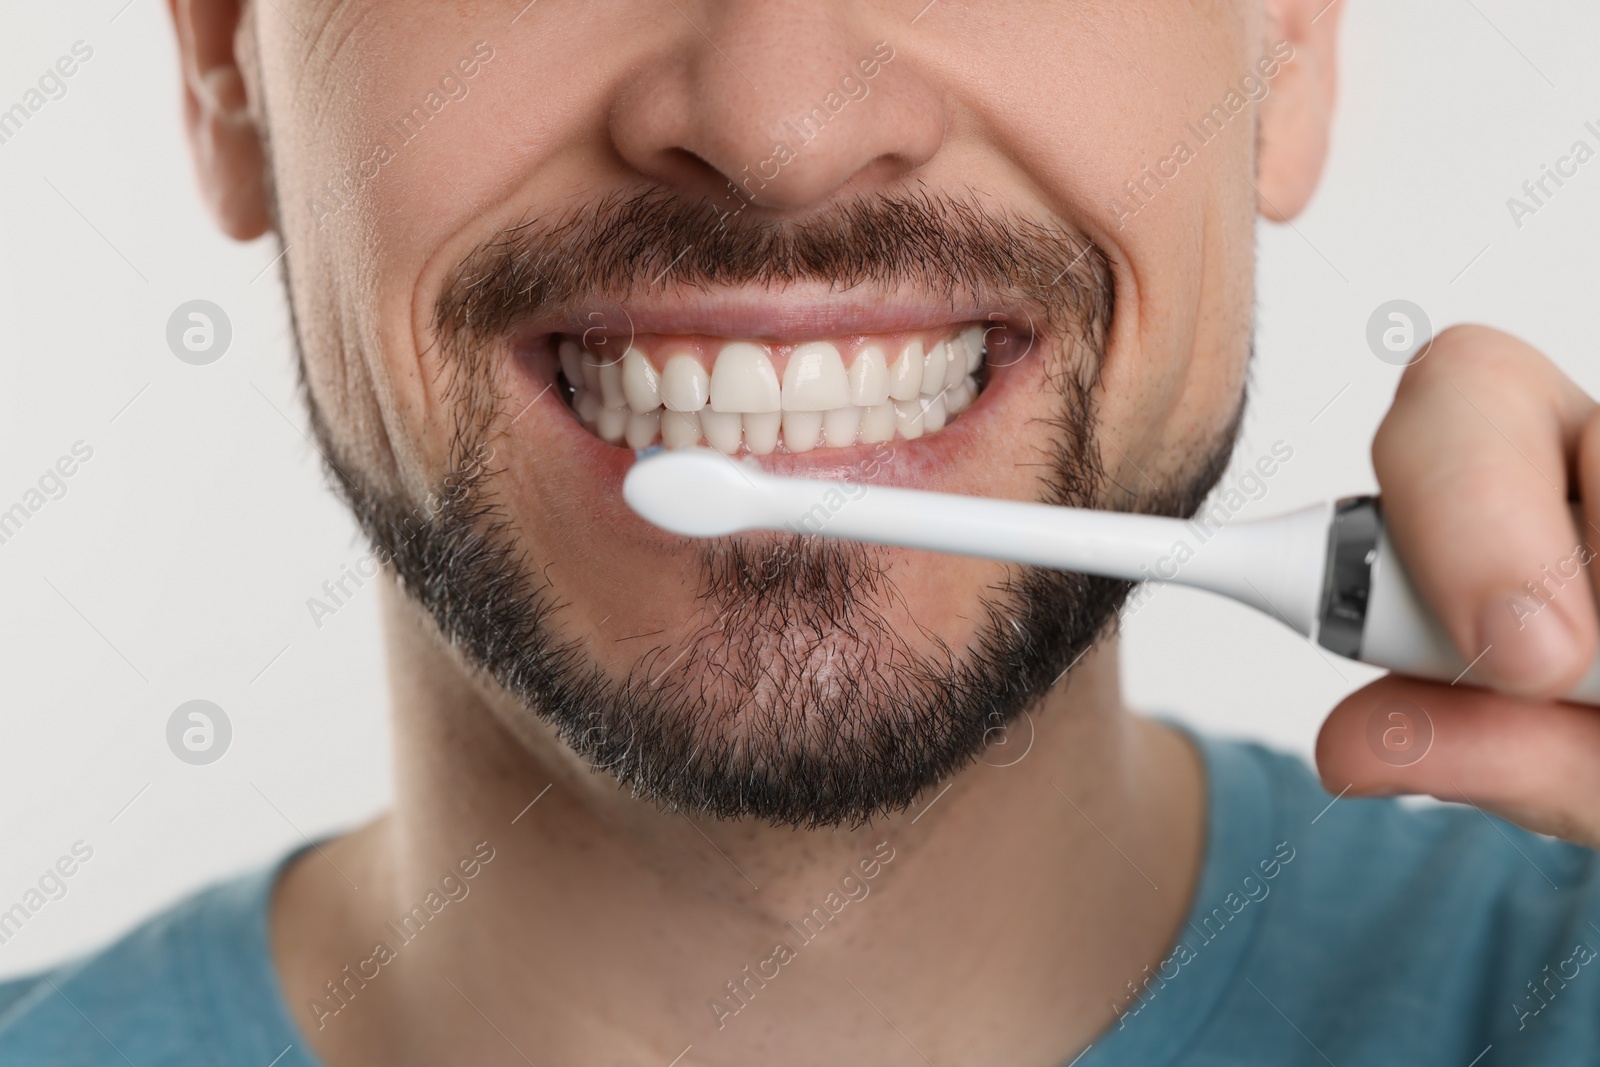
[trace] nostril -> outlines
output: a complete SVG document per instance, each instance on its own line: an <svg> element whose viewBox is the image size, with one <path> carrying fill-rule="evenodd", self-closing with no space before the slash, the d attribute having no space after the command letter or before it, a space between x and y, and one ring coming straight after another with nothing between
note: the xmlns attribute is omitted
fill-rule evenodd
<svg viewBox="0 0 1600 1067"><path fill-rule="evenodd" d="M716 202L727 201L731 204L739 197L736 187L731 179L715 166L693 151L679 146L664 149L658 156L656 176L679 189L694 195L700 195Z"/></svg>

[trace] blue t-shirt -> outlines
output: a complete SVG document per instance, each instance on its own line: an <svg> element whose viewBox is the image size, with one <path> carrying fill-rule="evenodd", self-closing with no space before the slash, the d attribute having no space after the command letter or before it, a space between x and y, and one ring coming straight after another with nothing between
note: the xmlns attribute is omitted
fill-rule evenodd
<svg viewBox="0 0 1600 1067"><path fill-rule="evenodd" d="M1595 852L1525 832L1468 807L1415 809L1392 800L1333 800L1301 761L1248 744L1199 738L1210 796L1205 861L1185 929L1167 957L1106 1008L1108 1026L1072 1067L1206 1065L1471 1067L1600 1063L1600 896ZM269 954L267 903L281 863L203 892L144 925L102 952L40 976L0 985L0 1066L13 1067L319 1067L290 1016Z"/></svg>

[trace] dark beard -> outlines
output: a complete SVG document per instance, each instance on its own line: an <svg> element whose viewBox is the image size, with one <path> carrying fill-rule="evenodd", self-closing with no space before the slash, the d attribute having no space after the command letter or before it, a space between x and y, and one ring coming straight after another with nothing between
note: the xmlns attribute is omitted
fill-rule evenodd
<svg viewBox="0 0 1600 1067"><path fill-rule="evenodd" d="M603 203L580 217L514 228L464 261L440 300L437 323L445 352L452 356L456 474L421 507L345 461L310 390L311 419L340 490L383 560L464 657L551 725L573 750L641 798L691 813L813 828L853 824L910 806L921 792L975 759L999 732L1037 703L1099 637L1112 629L1130 582L1016 566L979 601L980 635L961 656L927 630L917 651L885 614L901 600L884 565L887 550L800 535L707 542L700 551L700 622L693 633L646 648L623 679L607 676L578 643L557 637L561 595L495 498L490 443L508 415L492 386L495 342L518 315L593 295L619 295L674 254L678 282L751 284L824 276L840 286L912 274L918 282L1005 296L1037 310L1059 347L1048 378L1060 398L1039 498L1054 503L1191 516L1227 465L1238 421L1175 483L1138 492L1106 485L1096 445L1093 397L1112 307L1110 271L1101 252L1079 238L929 198L867 200L805 224L754 223L729 231L711 210L658 196Z"/></svg>

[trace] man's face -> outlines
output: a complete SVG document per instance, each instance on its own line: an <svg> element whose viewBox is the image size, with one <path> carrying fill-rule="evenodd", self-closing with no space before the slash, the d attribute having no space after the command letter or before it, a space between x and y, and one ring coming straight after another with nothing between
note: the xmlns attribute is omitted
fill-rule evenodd
<svg viewBox="0 0 1600 1067"><path fill-rule="evenodd" d="M1259 5L1245 0L866 4L376 0L277 0L248 9L239 41L254 110L269 143L270 182L315 424L356 511L445 634L504 691L503 716L544 716L577 751L659 801L815 826L895 808L975 754L993 731L1031 704L1114 617L1124 586L974 560L776 534L697 543L654 529L629 511L618 490L639 446L701 441L779 471L994 497L1172 512L1195 507L1226 457L1241 405L1250 338L1258 106L1288 59Z"/></svg>

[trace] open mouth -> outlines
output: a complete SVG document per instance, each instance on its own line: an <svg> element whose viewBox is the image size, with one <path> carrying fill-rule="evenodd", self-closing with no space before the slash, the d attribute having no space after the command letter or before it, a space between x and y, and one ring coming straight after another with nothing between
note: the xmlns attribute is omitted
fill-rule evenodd
<svg viewBox="0 0 1600 1067"><path fill-rule="evenodd" d="M790 453L916 438L939 431L971 406L986 384L984 325L964 324L932 330L814 340L789 344L659 335L636 336L619 357L614 340L606 352L595 352L571 335L560 336L557 346L563 395L581 424L606 443L638 450L658 443L674 449L706 444L728 455Z"/></svg>

